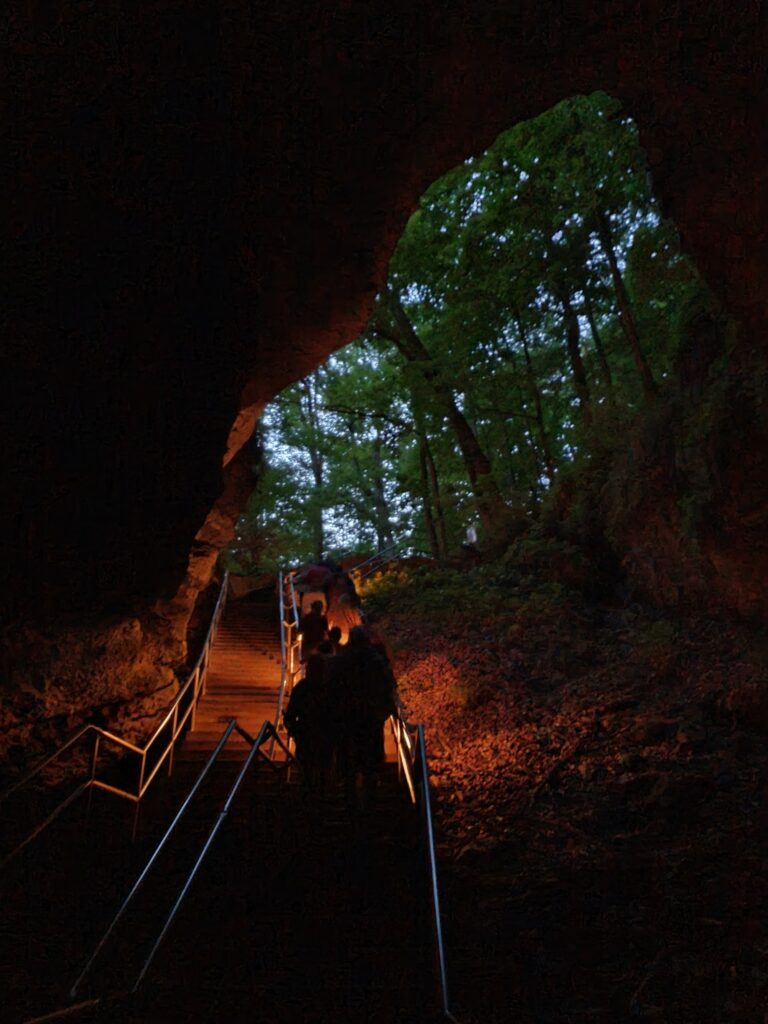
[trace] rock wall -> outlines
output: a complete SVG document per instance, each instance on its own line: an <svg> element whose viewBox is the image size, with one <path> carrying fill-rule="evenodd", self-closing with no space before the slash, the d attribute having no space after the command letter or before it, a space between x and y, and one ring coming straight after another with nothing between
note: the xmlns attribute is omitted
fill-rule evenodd
<svg viewBox="0 0 768 1024"><path fill-rule="evenodd" d="M643 412L625 444L617 448L604 466L603 487L592 495L594 519L592 532L607 538L636 595L657 605L734 616L763 626L768 625L768 457L768 375L763 361L747 357L724 338L720 352L709 351L709 359L683 359L683 374L678 391L656 410Z"/></svg>
<svg viewBox="0 0 768 1024"><path fill-rule="evenodd" d="M155 640L153 628L137 618L122 618L116 621L81 624L76 631L69 627L21 627L5 633L0 641L0 669L3 675L3 698L0 702L0 727L3 737L0 777L7 768L22 767L41 753L52 750L86 722L108 727L132 742L143 745L150 736L160 716L177 692L176 675Z"/></svg>
<svg viewBox="0 0 768 1024"><path fill-rule="evenodd" d="M4 39L8 227L2 236L5 294L0 399L2 476L10 495L1 512L2 622L79 630L85 618L136 617L161 600L184 616L212 552L234 517L214 508L226 485L223 454L231 460L262 403L357 334L385 273L388 256L419 195L431 181L520 119L533 116L565 96L601 88L619 97L639 124L659 196L705 275L743 327L739 353L764 353L766 250L765 18L756 0L740 4L617 0L564 5L558 0L523 0L514 4L313 3L256 5L239 0L202 0L198 4L83 2L73 6L11 0ZM710 539L713 566L729 549L721 530Z"/></svg>

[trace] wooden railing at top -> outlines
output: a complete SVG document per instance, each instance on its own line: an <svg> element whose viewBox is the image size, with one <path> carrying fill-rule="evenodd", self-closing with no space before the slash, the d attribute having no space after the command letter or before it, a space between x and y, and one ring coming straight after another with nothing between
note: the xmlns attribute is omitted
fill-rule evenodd
<svg viewBox="0 0 768 1024"><path fill-rule="evenodd" d="M52 811L42 823L0 862L1 868L34 839L70 804L88 788L100 788L138 804L166 761L171 775L175 745L188 720L193 730L198 700L204 695L210 656L226 601L228 573L225 573L211 621L202 649L189 675L150 738L143 746L139 746L112 732L91 724L84 726L0 796L0 804L27 785L46 768L89 735L93 737L89 776ZM140 759L138 777L135 790L108 783L96 776L103 743L110 744ZM157 750L157 758L153 764L151 758ZM164 730L170 732L167 736L163 739Z"/></svg>

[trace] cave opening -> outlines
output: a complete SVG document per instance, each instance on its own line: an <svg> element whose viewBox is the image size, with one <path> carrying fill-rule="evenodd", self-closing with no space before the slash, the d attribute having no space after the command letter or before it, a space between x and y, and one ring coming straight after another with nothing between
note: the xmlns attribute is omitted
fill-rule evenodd
<svg viewBox="0 0 768 1024"><path fill-rule="evenodd" d="M502 133L490 147L441 176L422 196L395 249L385 286L360 337L267 405L254 434L256 484L221 562L234 573L259 573L306 561L393 550L445 560L479 549L501 550L513 536L553 517L564 492L584 478L591 463L609 460L624 446L627 433L647 431L679 392L681 368L693 333L708 330L713 339L709 360L722 351L729 325L692 261L682 253L675 227L659 210L636 125L612 96L596 93L564 100L537 117ZM686 495L685 516L692 523L707 495ZM710 367L695 367L700 378Z"/></svg>
<svg viewBox="0 0 768 1024"><path fill-rule="evenodd" d="M365 608L389 642L407 712L425 723L434 746L434 786L453 887L448 933L456 956L459 1002L492 1019L500 1006L553 1022L631 1016L718 1021L726 1011L759 1020L763 982L745 974L755 961L742 945L754 915L739 887L755 883L762 912L767 883L760 853L763 811L757 778L765 768L765 605L746 551L764 550L764 540L742 520L735 550L719 531L742 518L726 495L740 403L747 423L756 412L749 392L765 389L736 358L737 327L713 295L654 198L637 127L612 98L600 93L572 98L509 131L433 183L408 221L369 320L358 339L273 400L256 427L256 487L220 564L245 580L297 564L383 554L390 566L364 585ZM753 807L734 839L728 832L737 793ZM491 934L494 942L478 993L477 954ZM740 964L724 987L721 974L730 957Z"/></svg>
<svg viewBox="0 0 768 1024"><path fill-rule="evenodd" d="M630 1016L685 1022L762 1021L766 994L765 734L766 484L764 47L757 8L678 4L671 13L590 5L583 19L563 15L563 4L459 5L450 12L413 4L369 18L352 5L311 16L284 6L269 14L235 2L224 11L166 11L158 22L86 4L74 18L41 19L31 5L13 17L8 82L14 90L9 153L17 174L9 246L11 302L2 453L12 496L2 511L2 766L14 777L86 722L105 724L142 743L184 681L188 619L249 493L251 502L222 564L247 576L327 552L397 547L426 560L372 586L365 601L398 644L398 673L410 712L428 724L451 896L448 933L460 1002L481 1019L620 1020ZM31 916L13 889L5 948L41 949L36 925L59 913L62 957L80 957L70 940L94 926L87 898L90 868L105 917L115 886L107 852L128 864L125 820L106 828L109 850L77 819L69 849L78 884L61 884L63 860L52 832L45 862L30 862ZM239 994L240 912L271 895L247 857L230 871L255 887L215 906L233 908L232 945L212 943L216 994ZM635 129L607 96L588 95L602 84L636 117L661 201L740 331L707 292L649 195ZM623 131L618 150L630 160L593 165L571 137L604 126ZM279 431L297 432L320 394L324 464L315 476L309 446L274 440ZM384 266L418 195L433 178L512 123L518 127L431 186L400 244L386 288ZM329 955L307 1002L340 972L323 905L311 946ZM53 994L51 965L31 956L14 995ZM583 94L548 112L550 170L525 120L576 89ZM203 907L179 939L199 949L214 916ZM341 351L319 372L318 361L357 334L360 359ZM294 834L313 878L315 850L297 821ZM300 383L251 428L263 405L296 376ZM276 899L266 931L286 936L284 906ZM266 991L291 991L278 963ZM514 175L520 202L497 184ZM515 230L488 230L497 214ZM264 918L250 921L262 949ZM199 610L204 634L214 602ZM351 878L367 861L350 857Z"/></svg>

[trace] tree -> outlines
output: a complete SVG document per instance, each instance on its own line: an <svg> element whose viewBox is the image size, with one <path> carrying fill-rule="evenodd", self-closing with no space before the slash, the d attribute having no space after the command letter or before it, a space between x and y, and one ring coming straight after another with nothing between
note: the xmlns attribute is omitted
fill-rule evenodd
<svg viewBox="0 0 768 1024"><path fill-rule="evenodd" d="M676 354L685 329L683 309L694 308L706 290L694 267L681 256L674 228L662 219L652 197L635 127L611 97L600 93L565 100L539 117L502 133L488 150L453 169L427 189L399 241L371 322L359 340L278 398L264 417L266 466L250 516L293 557L318 557L328 543L337 550L384 548L394 541L444 558L459 548L467 526L478 517L487 543L503 537L515 510L534 516L544 495L568 466L591 457L608 409L612 427L640 413L673 379Z"/></svg>
<svg viewBox="0 0 768 1024"><path fill-rule="evenodd" d="M380 298L378 313L374 321L374 331L393 343L405 360L417 369L432 389L435 398L443 410L456 436L476 502L479 518L487 536L492 536L506 517L504 503L493 476L492 468L469 422L456 401L456 397L437 364L421 340L394 290L390 287Z"/></svg>

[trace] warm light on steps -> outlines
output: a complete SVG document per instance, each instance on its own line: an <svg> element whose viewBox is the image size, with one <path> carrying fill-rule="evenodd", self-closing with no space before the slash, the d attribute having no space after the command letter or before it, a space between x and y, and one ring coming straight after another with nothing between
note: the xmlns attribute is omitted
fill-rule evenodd
<svg viewBox="0 0 768 1024"><path fill-rule="evenodd" d="M219 738L222 721L235 717L245 729L255 735L264 720L274 716L280 679L280 641L275 606L246 606L228 605L212 650L208 671L206 691L197 708L195 730L188 734L177 756L183 761L199 761L207 757ZM249 748L242 738L229 742L222 753L225 761L243 761Z"/></svg>

